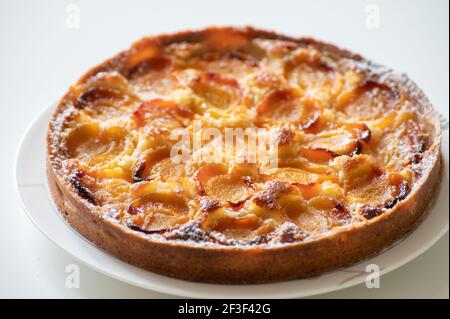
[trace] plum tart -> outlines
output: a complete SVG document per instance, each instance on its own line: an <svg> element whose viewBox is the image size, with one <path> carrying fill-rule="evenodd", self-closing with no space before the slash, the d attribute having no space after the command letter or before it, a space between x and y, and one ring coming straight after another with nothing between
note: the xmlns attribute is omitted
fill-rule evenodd
<svg viewBox="0 0 450 319"><path fill-rule="evenodd" d="M408 78L335 46L308 38L294 38L252 28L215 27L202 30L143 38L125 51L90 70L71 87L59 103L49 124L47 174L52 196L60 213L75 230L99 247L127 262L154 272L186 280L230 284L264 283L308 277L346 266L374 255L399 240L415 227L425 215L440 182L441 160L441 134L440 119L421 90ZM276 133L277 166L262 171L263 161L244 162L227 155L219 162L209 162L202 158L183 162L173 160L172 153L175 142L171 134L178 129L185 130L191 140L195 122L222 133L226 128L266 129ZM206 141L199 151L212 146Z"/></svg>

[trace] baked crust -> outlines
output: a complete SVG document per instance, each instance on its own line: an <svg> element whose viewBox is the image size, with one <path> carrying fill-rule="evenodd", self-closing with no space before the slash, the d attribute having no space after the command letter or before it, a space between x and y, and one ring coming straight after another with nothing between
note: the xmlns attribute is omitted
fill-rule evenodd
<svg viewBox="0 0 450 319"><path fill-rule="evenodd" d="M177 278L196 281L239 284L262 283L308 277L351 264L374 255L400 239L422 219L439 185L441 165L440 151L441 133L439 117L421 90L406 77L369 62L362 57L328 44L307 38L296 39L252 28L210 28L200 31L192 31L143 39L130 49L96 67L83 76L61 101L49 126L47 173L51 192L59 211L74 229L98 246L127 262L152 271ZM383 173L363 173L364 178L375 174L366 184L346 185L359 180L352 175L355 166L368 163L365 146L367 135L358 137L356 145L363 144L363 150L331 156L342 160L340 169L349 173L350 179L336 182L348 193L362 191L375 193L390 186L389 182L374 189L370 187L383 179L377 176L388 176L395 181L396 196L384 201L385 194L380 195L384 202L377 201L373 196L352 196L366 200L356 206L344 199L327 212L337 211L337 226L304 230L309 225L281 222L266 236L248 238L224 232L218 237L214 229L199 228L195 218L182 222L161 232L154 228L149 229L140 224L123 223L121 218L117 218L117 211L104 209L106 205L93 188L82 179L85 172L71 162L67 165L67 159L78 159L72 148L61 142L67 138L65 134L77 115L75 104L86 105L109 94L98 90L89 92L84 85L103 72L117 72L130 81L132 72L142 72L136 66L136 60L148 60L147 55L151 56L151 70L164 68L166 61L154 58L155 52L174 44L195 44L207 42L217 50L231 51L256 39L270 43L275 54L287 55L284 50L301 50L297 57L298 63L317 64L319 68L334 68L328 64L338 62L361 73L363 82L357 88L375 85L380 91L386 88L405 104L407 116L413 116L414 133L406 134L409 146L420 148L413 152L408 148L399 158L410 161L408 165L389 162L379 168ZM272 212L278 204L279 194L293 186L283 180L273 179L265 183L266 187L253 194L251 202ZM218 210L222 203L207 196L198 203L198 211L205 215ZM316 183L305 183L299 186L301 200L317 197L325 190L314 190ZM263 114L274 104L273 99L287 94L276 87L276 94L266 93L258 106ZM291 150L292 130L281 130L279 145L287 144L287 150ZM328 148L319 148L327 151L304 155L312 161L332 153ZM129 183L148 185L140 174L132 174L138 178ZM265 77L264 88L273 85L270 77ZM395 174L400 168L407 168L409 173ZM355 96L340 96L354 102ZM365 119L358 119L357 124L371 122ZM319 53L319 58L308 54L312 51ZM264 116L260 126L267 125ZM301 130L310 129L303 123ZM78 135L75 139L75 145L81 139ZM340 218L342 206L345 218ZM263 104L269 99L269 108ZM382 113L389 111L382 106ZM182 110L183 117L190 117ZM369 101L376 98L370 94ZM345 114L351 118L355 114Z"/></svg>

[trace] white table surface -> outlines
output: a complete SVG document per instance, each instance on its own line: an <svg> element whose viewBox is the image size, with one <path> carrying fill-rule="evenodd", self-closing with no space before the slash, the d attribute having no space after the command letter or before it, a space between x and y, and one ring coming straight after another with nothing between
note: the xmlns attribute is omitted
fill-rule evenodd
<svg viewBox="0 0 450 319"><path fill-rule="evenodd" d="M292 35L307 35L330 41L364 55L375 61L406 73L422 87L434 105L448 119L449 89L449 5L447 0L424 1L400 0L392 1L360 0L300 1L270 0L247 1L241 0L213 1L196 0L184 1L94 1L12 1L0 0L0 135L1 145L0 168L0 215L0 298L163 298L168 296L134 287L107 277L80 264L81 280L79 289L66 289L66 265L78 262L50 242L28 220L20 205L13 181L14 156L20 138L27 125L39 111L59 96L88 68L121 50L144 35L214 25L252 25L269 28ZM319 296L325 298L420 298L449 298L449 238L448 233L423 255L399 269L382 277L380 289L368 289L362 285ZM79 8L79 28L72 28L74 15ZM375 11L379 12L378 25L374 24Z"/></svg>

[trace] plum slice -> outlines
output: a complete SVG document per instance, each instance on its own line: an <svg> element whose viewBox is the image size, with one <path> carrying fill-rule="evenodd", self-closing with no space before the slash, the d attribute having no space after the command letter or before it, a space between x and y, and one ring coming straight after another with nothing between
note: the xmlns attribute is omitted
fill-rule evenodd
<svg viewBox="0 0 450 319"><path fill-rule="evenodd" d="M129 70L126 76L131 79L135 78L144 77L151 72L160 72L169 67L171 63L170 59L161 56L157 56L142 60Z"/></svg>
<svg viewBox="0 0 450 319"><path fill-rule="evenodd" d="M319 89L322 95L327 95L333 91L338 78L335 65L322 56L322 54L316 50L301 49L294 57L287 61L284 68L285 77L293 84L299 87L305 95L312 96L316 96Z"/></svg>
<svg viewBox="0 0 450 319"><path fill-rule="evenodd" d="M79 95L76 101L76 105L79 109L83 109L90 105L92 105L95 103L104 103L113 104L117 101L125 98L122 92L116 90L101 88L92 88L84 92Z"/></svg>
<svg viewBox="0 0 450 319"><path fill-rule="evenodd" d="M184 127L187 123L193 119L194 115L190 110L179 105L171 101L167 101L162 99L153 99L142 103L133 114L133 118L137 125L137 126L142 127L148 125L154 125L164 127Z"/></svg>
<svg viewBox="0 0 450 319"><path fill-rule="evenodd" d="M70 175L69 180L70 183L78 195L90 203L96 206L100 205L99 204L93 193L91 191L83 182L82 180L85 174L83 171L78 170L76 171Z"/></svg>
<svg viewBox="0 0 450 319"><path fill-rule="evenodd" d="M357 155L362 153L364 149L370 141L371 137L371 132L367 125L363 123L344 123L339 129L332 131L328 131L317 135L315 140L306 144L300 151L300 155L315 163L325 163L338 156L346 155L351 156Z"/></svg>
<svg viewBox="0 0 450 319"><path fill-rule="evenodd" d="M206 195L205 188L204 188L210 179L215 176L219 175L223 175L227 174L228 170L225 164L209 164L204 166L203 166L199 169L197 171L194 175L194 177L197 189L199 195Z"/></svg>
<svg viewBox="0 0 450 319"><path fill-rule="evenodd" d="M259 65L259 60L252 55L245 52L235 51L236 50L228 52L208 52L195 57L188 61L183 61L185 67L193 68L198 70L233 78L237 79L243 74L247 74L251 72L254 72Z"/></svg>
<svg viewBox="0 0 450 319"><path fill-rule="evenodd" d="M122 149L120 146L126 142L125 139L127 133L126 129L118 126L102 127L96 122L82 124L70 130L69 131L65 140L67 151L70 158L78 158L86 161L92 164L104 163L109 159L117 155Z"/></svg>
<svg viewBox="0 0 450 319"><path fill-rule="evenodd" d="M146 63L146 61L151 61L162 57L162 49L160 44L156 42L151 39L145 39L140 41L133 45L132 49L126 52L126 53L119 57L120 59L119 63L123 65L122 73L128 74L131 70L136 70L142 63Z"/></svg>
<svg viewBox="0 0 450 319"><path fill-rule="evenodd" d="M364 196L364 194L371 194L367 200L368 204L363 205L361 208L361 213L365 218L369 220L383 214L386 210L394 208L397 204L406 199L410 192L410 185L404 178L402 175L396 172L389 172L380 177L368 186L363 188L357 192L351 192L352 196Z"/></svg>
<svg viewBox="0 0 450 319"><path fill-rule="evenodd" d="M326 159L331 159L338 156L345 155L353 155L359 153L359 145L358 140L354 138L352 134L346 131L340 131L333 132L329 132L319 135L316 139L311 142L307 143L300 153L302 155L314 162L319 162L322 158L322 162L326 162Z"/></svg>
<svg viewBox="0 0 450 319"><path fill-rule="evenodd" d="M232 170L229 173L227 166L223 164L207 164L202 167L194 174L194 178L198 194L202 196L207 196L223 203L227 203L229 207L234 207L237 211L237 208L242 206L251 196L254 192L250 177L242 175L239 169Z"/></svg>
<svg viewBox="0 0 450 319"><path fill-rule="evenodd" d="M127 213L129 217L127 225L143 231L152 233L159 232L163 232L185 223L189 220L189 210L186 199L181 196L173 186L174 185L158 182L145 182L135 185L132 189L132 194L135 199L129 206Z"/></svg>
<svg viewBox="0 0 450 319"><path fill-rule="evenodd" d="M202 72L197 76L189 81L188 85L194 92L196 94L202 98L209 104L217 108L226 109L233 105L240 104L246 105L248 101L247 101L238 81L232 78L220 75L216 73L208 72Z"/></svg>
<svg viewBox="0 0 450 319"><path fill-rule="evenodd" d="M219 200L222 202L238 203L246 199L254 193L253 189L249 187L244 180L243 176L236 175L230 174L232 175L220 175L212 177L206 184L202 184L206 194L211 197Z"/></svg>
<svg viewBox="0 0 450 319"><path fill-rule="evenodd" d="M134 183L136 183L144 181L148 181L150 177L152 169L157 163L169 157L170 153L170 149L159 149L152 152L143 160L138 162L133 171L132 179Z"/></svg>
<svg viewBox="0 0 450 319"><path fill-rule="evenodd" d="M305 158L314 163L327 163L338 155L334 152L325 148L317 147L309 147L307 148L302 148L300 151L300 155Z"/></svg>
<svg viewBox="0 0 450 319"><path fill-rule="evenodd" d="M277 89L279 90L274 90L267 94L257 106L256 108L257 124L261 126L267 123L277 123L285 125L287 123L297 124L301 128L307 130L312 129L319 118L319 113L311 100L302 98L298 92L293 89Z"/></svg>
<svg viewBox="0 0 450 319"><path fill-rule="evenodd" d="M264 227L264 220L252 213L238 214L227 210L223 208L219 208L207 214L200 224L200 228L206 232L214 239L218 242L224 244L228 244L240 242L250 244L257 238L260 238L259 230Z"/></svg>
<svg viewBox="0 0 450 319"><path fill-rule="evenodd" d="M388 87L386 85L380 84L374 81L365 81L364 83L355 89L342 93L337 100L337 109L343 111L348 116L359 120L379 118L390 109L394 109L399 99L398 94Z"/></svg>
<svg viewBox="0 0 450 319"><path fill-rule="evenodd" d="M298 188L301 192L303 197L307 200L320 195L321 190L320 183L307 183L309 184L294 183L293 185Z"/></svg>
<svg viewBox="0 0 450 319"><path fill-rule="evenodd" d="M251 214L240 217L223 219L217 222L217 223L212 230L219 231L223 231L227 229L240 230L238 229L249 230L254 230L259 227L261 223L261 219L256 216Z"/></svg>

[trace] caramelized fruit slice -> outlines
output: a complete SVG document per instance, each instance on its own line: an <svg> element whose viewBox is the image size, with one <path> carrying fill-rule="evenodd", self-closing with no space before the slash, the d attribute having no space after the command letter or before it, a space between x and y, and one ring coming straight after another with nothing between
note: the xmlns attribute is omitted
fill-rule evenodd
<svg viewBox="0 0 450 319"><path fill-rule="evenodd" d="M337 155L336 153L330 150L324 148L318 147L309 147L307 148L302 148L300 151L300 155L310 161L314 163L321 163L319 164L327 163L336 157Z"/></svg>
<svg viewBox="0 0 450 319"><path fill-rule="evenodd" d="M92 88L80 94L77 99L76 105L79 109L83 109L89 106L92 106L97 104L110 105L116 105L120 100L124 100L126 97L120 92L116 90L101 88Z"/></svg>
<svg viewBox="0 0 450 319"><path fill-rule="evenodd" d="M246 200L243 205L242 209L234 210L227 207L216 206L206 214L201 224L202 228L210 232L211 236L222 243L232 243L239 242L247 244L255 244L263 242L269 238L266 236L273 232L280 223L287 220L287 216L280 211L273 211L257 205L254 201ZM287 199L285 206L293 212L297 209L298 202Z"/></svg>
<svg viewBox="0 0 450 319"><path fill-rule="evenodd" d="M139 78L139 81L144 81L148 82L148 75L154 72L160 72L166 69L171 65L171 60L166 57L160 56L148 58L141 61L128 71L127 76L130 80L137 79Z"/></svg>
<svg viewBox="0 0 450 319"><path fill-rule="evenodd" d="M286 181L290 183L304 183L304 184L316 182L320 182L326 180L333 180L337 178L332 175L324 175L310 172L306 170L295 168L289 167L284 168L279 168L275 170L275 171L268 175L264 175L260 178L264 181L278 180L277 179Z"/></svg>
<svg viewBox="0 0 450 319"><path fill-rule="evenodd" d="M357 154L361 151L360 146L358 139L355 139L351 133L346 131L339 130L335 131L329 131L319 135L316 139L311 142L305 144L306 147L310 149L317 149L328 150L331 157L332 153L334 157L342 155L352 155ZM311 157L317 153L319 156L318 152L311 153L306 152L304 154ZM321 154L324 155L324 152Z"/></svg>
<svg viewBox="0 0 450 319"><path fill-rule="evenodd" d="M186 169L183 163L178 164L173 162L171 158L165 158L154 165L151 172L150 176L154 176L165 182L173 182L178 181L186 176Z"/></svg>
<svg viewBox="0 0 450 319"><path fill-rule="evenodd" d="M324 164L338 156L345 155L353 156L365 152L371 137L371 132L367 125L363 123L345 123L340 125L339 129L318 134L313 141L306 143L304 147L300 150L300 155L315 163Z"/></svg>
<svg viewBox="0 0 450 319"><path fill-rule="evenodd" d="M133 118L139 128L145 126L156 128L167 131L167 130L186 126L194 117L193 113L189 110L180 106L173 102L160 99L154 99L142 103L133 114Z"/></svg>
<svg viewBox="0 0 450 319"><path fill-rule="evenodd" d="M183 66L221 75L238 79L244 74L254 72L259 65L259 60L252 56L238 51L233 51L229 52L208 52L185 62Z"/></svg>
<svg viewBox="0 0 450 319"><path fill-rule="evenodd" d="M301 192L299 192L295 187L291 187L287 193L282 194L278 200L280 207L281 211L292 220L295 220L299 215L304 213L308 211L307 203L304 198Z"/></svg>
<svg viewBox="0 0 450 319"><path fill-rule="evenodd" d="M102 163L112 159L115 156L121 152L121 145L125 143L125 138L128 132L124 128L115 126L111 127L102 127L97 123L90 123L86 124L83 124L71 130L66 137L66 145L70 158L78 158L94 164Z"/></svg>
<svg viewBox="0 0 450 319"><path fill-rule="evenodd" d="M149 180L153 167L159 162L163 160L168 158L170 154L170 149L160 149L154 151L147 155L145 159L137 163L133 171L133 182L140 182L144 181Z"/></svg>
<svg viewBox="0 0 450 319"><path fill-rule="evenodd" d="M201 225L202 229L213 231L217 231L221 232L228 229L249 230L253 230L259 227L262 221L260 218L253 214L239 215L226 210L225 208L218 208L208 213L207 217L202 221Z"/></svg>
<svg viewBox="0 0 450 319"><path fill-rule="evenodd" d="M175 90L180 88L180 85L176 78L172 73L172 61L168 58L160 56L150 58L142 61L128 71L127 76L129 80L135 87L136 93L144 100L152 99L153 98L166 96Z"/></svg>
<svg viewBox="0 0 450 319"><path fill-rule="evenodd" d="M219 175L211 178L204 186L205 193L209 196L217 199L223 202L227 201L233 203L238 203L246 199L252 195L253 191L247 184L242 176L230 175Z"/></svg>
<svg viewBox="0 0 450 319"><path fill-rule="evenodd" d="M344 188L346 190L359 189L365 185L373 181L373 179L381 175L382 175L382 170L378 166L373 158L369 156L365 155L357 155L353 157L347 157L339 158L338 165L340 170L339 173L339 179L340 183Z"/></svg>
<svg viewBox="0 0 450 319"><path fill-rule="evenodd" d="M304 198L309 201L308 204L316 208L329 210L335 208L337 204L342 202L345 198L343 189L337 184L329 181L326 181L322 183L317 183L301 184L297 183L293 185L299 189L303 197Z"/></svg>
<svg viewBox="0 0 450 319"><path fill-rule="evenodd" d="M299 93L292 89L281 89L279 90L275 90L267 94L261 102L256 107L257 124L261 126L265 124L278 124L283 126L288 123L298 124L301 128L310 129L316 122L319 116L319 113L311 100L302 98Z"/></svg>
<svg viewBox="0 0 450 319"><path fill-rule="evenodd" d="M410 191L410 185L401 175L395 172L390 172L383 175L370 184L360 188L349 192L349 196L351 201L362 204L361 213L366 219L372 219L384 213L388 209L394 208L396 205L407 197Z"/></svg>
<svg viewBox="0 0 450 319"><path fill-rule="evenodd" d="M132 88L124 77L117 72L101 72L85 83L81 84L74 87L74 106L84 114L86 114L94 118L109 119L114 116L122 116L129 112L129 106L139 100Z"/></svg>
<svg viewBox="0 0 450 319"><path fill-rule="evenodd" d="M98 200L93 193L88 185L89 184L92 188L93 184L91 180L90 184L84 171L78 170L70 174L69 181L73 188L79 196L87 201L92 204L97 206L99 204Z"/></svg>
<svg viewBox="0 0 450 319"><path fill-rule="evenodd" d="M131 70L135 69L141 64L147 61L160 58L162 53L162 49L160 45L154 41L150 39L144 39L134 44L131 50L127 51L125 55L121 59L122 64L124 64L124 68L123 73L127 73Z"/></svg>
<svg viewBox="0 0 450 319"><path fill-rule="evenodd" d="M289 81L303 90L306 95L316 96L317 93L322 94L332 91L335 85L337 77L334 66L333 66L323 58L319 52L315 50L305 49L300 49L293 58L286 63L284 71L286 77ZM320 92L316 91L320 88Z"/></svg>
<svg viewBox="0 0 450 319"><path fill-rule="evenodd" d="M424 154L428 149L430 145L429 135L423 132L416 120L417 115L405 112L399 114L397 120L398 124L402 129L384 134L379 141L379 146L383 148L384 152L380 152L382 159L390 169L400 169L407 165L420 163L424 159ZM396 147L391 146L393 142L396 142Z"/></svg>
<svg viewBox="0 0 450 319"><path fill-rule="evenodd" d="M244 94L238 82L232 78L219 75L219 74L207 72L202 72L199 76L190 81L189 85L195 93L206 101L210 105L218 108L225 109L229 108L231 106L242 103L245 104Z"/></svg>
<svg viewBox="0 0 450 319"><path fill-rule="evenodd" d="M347 224L351 220L351 215L348 209L343 202L345 201L345 197L343 189L336 183L327 181L320 184L319 183L301 184L294 184L301 192L303 196L308 202L309 211L321 211L328 215L329 222L331 223L331 227Z"/></svg>
<svg viewBox="0 0 450 319"><path fill-rule="evenodd" d="M254 230L258 228L261 224L262 220L253 214L250 214L240 217L223 219L217 222L213 230L221 232L229 229L236 230Z"/></svg>
<svg viewBox="0 0 450 319"><path fill-rule="evenodd" d="M368 126L364 123L354 122L356 123L345 123L341 126L348 132L356 139L364 142L369 143L371 138L371 132Z"/></svg>
<svg viewBox="0 0 450 319"><path fill-rule="evenodd" d="M263 229L265 225L264 220L253 214L249 213L240 215L231 213L222 208L220 208L208 214L199 227L209 233L209 235L217 241L223 244L230 244L238 242L249 244L260 238L264 231Z"/></svg>
<svg viewBox="0 0 450 319"><path fill-rule="evenodd" d="M160 182L146 182L138 184L132 188L132 194L135 199L130 205L128 209L129 221L128 226L134 229L152 233L155 232L162 232L189 221L189 209L185 198L181 196L174 185Z"/></svg>
<svg viewBox="0 0 450 319"><path fill-rule="evenodd" d="M318 183L310 183L306 184L294 183L293 185L298 188L301 192L303 197L307 200L309 200L314 197L319 196L321 191L321 185Z"/></svg>
<svg viewBox="0 0 450 319"><path fill-rule="evenodd" d="M228 170L228 168L223 164L207 164L198 169L194 176L198 192L201 195L206 195L206 193L205 188L210 179L215 176L227 174Z"/></svg>
<svg viewBox="0 0 450 319"><path fill-rule="evenodd" d="M337 100L337 109L343 111L348 117L360 120L378 118L380 117L390 109L395 107L399 99L389 88L385 86L372 81L367 81L362 85L355 89L341 93Z"/></svg>
<svg viewBox="0 0 450 319"><path fill-rule="evenodd" d="M323 233L329 231L330 228L329 223L329 213L323 210L308 209L308 211L298 215L295 219L292 219L292 222L297 225L299 229L313 237Z"/></svg>

